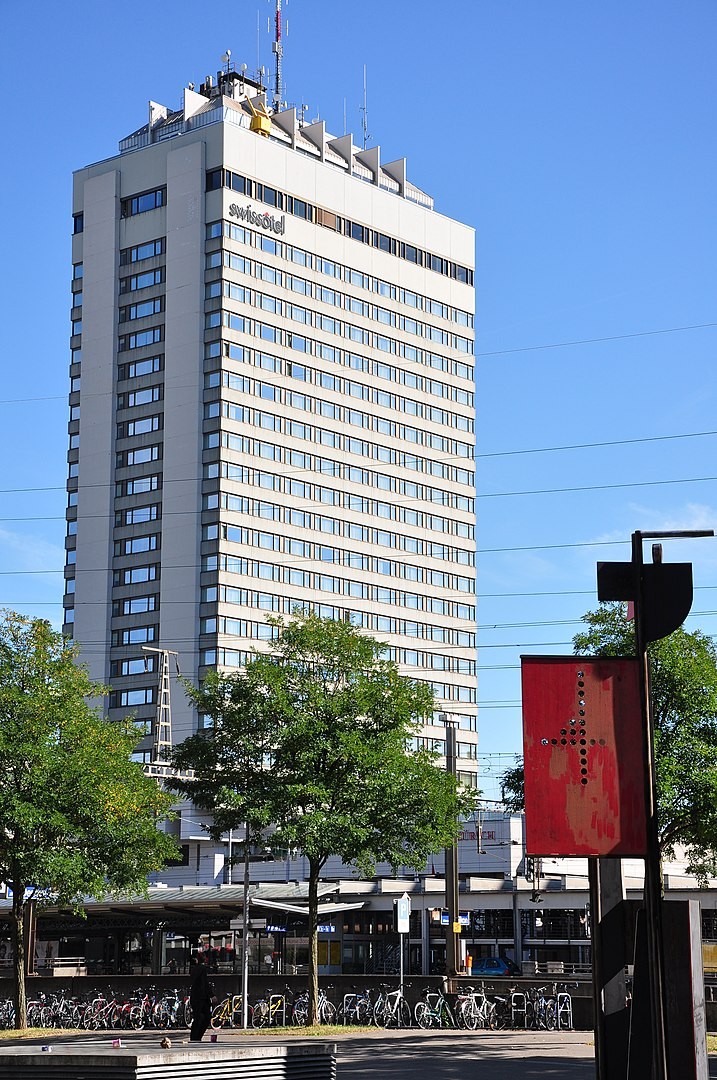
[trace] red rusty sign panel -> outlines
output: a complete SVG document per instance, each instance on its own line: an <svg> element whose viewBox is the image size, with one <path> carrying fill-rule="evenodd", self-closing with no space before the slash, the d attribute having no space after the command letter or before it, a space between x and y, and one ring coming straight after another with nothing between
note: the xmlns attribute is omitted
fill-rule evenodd
<svg viewBox="0 0 717 1080"><path fill-rule="evenodd" d="M522 657L522 681L527 854L541 856L644 856L646 848L642 738L638 661L634 659L559 657Z"/></svg>

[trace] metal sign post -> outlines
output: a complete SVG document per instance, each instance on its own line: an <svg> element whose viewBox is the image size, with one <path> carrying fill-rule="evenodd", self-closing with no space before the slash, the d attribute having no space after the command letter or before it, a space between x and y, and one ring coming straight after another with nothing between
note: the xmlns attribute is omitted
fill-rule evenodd
<svg viewBox="0 0 717 1080"><path fill-rule="evenodd" d="M410 898L406 892L396 902L396 928L399 934L400 946L400 983L401 997L403 997L404 977L404 935L410 933L410 921L411 905Z"/></svg>

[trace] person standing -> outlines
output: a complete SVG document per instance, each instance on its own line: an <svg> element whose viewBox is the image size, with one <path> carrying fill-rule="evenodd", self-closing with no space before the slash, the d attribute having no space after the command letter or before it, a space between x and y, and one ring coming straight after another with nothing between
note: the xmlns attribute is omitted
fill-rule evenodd
<svg viewBox="0 0 717 1080"><path fill-rule="evenodd" d="M193 957L191 963L190 1003L192 1011L192 1022L190 1030L190 1041L201 1041L204 1034L210 1023L211 1015L213 990L209 980L207 968L203 956L200 954Z"/></svg>

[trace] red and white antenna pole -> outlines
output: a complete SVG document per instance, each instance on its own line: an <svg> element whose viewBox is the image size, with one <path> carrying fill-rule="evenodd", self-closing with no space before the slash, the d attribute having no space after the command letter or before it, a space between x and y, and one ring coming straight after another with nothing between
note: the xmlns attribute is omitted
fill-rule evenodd
<svg viewBox="0 0 717 1080"><path fill-rule="evenodd" d="M274 99L274 108L277 113L281 107L283 86L282 85L282 58L283 54L282 31L282 0L275 0L276 7L275 14L275 39L273 45L273 50L276 60L276 79Z"/></svg>

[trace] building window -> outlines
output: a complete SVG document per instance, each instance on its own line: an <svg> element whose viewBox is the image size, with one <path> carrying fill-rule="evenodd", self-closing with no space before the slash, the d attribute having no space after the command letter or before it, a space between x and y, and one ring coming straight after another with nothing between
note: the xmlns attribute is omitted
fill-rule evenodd
<svg viewBox="0 0 717 1080"><path fill-rule="evenodd" d="M125 265L140 261L163 254L165 249L165 237L154 239L120 251L120 264Z"/></svg>
<svg viewBox="0 0 717 1080"><path fill-rule="evenodd" d="M136 195L123 200L121 212L124 218L147 212L166 205L166 187L165 186Z"/></svg>
<svg viewBox="0 0 717 1080"><path fill-rule="evenodd" d="M163 356L155 356L149 358L120 365L118 372L118 379L122 381L148 374L161 371L163 367Z"/></svg>

